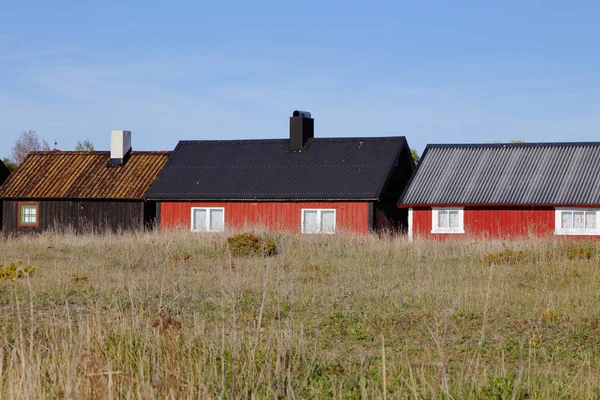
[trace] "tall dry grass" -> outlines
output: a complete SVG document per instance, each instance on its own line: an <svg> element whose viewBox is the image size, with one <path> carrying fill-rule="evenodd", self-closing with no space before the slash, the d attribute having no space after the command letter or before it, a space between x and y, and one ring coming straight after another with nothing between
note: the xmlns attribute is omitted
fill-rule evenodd
<svg viewBox="0 0 600 400"><path fill-rule="evenodd" d="M596 244L535 239L520 241L407 242L403 237L274 235L280 253L274 257L237 258L227 255L225 235L174 232L93 236L55 234L0 239L0 265L18 261L38 267L31 278L0 280L0 398L421 398L591 398L600 394L600 269Z"/></svg>

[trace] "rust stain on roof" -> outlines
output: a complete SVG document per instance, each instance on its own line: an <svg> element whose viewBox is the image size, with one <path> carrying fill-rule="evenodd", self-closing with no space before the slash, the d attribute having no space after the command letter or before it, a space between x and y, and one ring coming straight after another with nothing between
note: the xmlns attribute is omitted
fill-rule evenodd
<svg viewBox="0 0 600 400"><path fill-rule="evenodd" d="M32 152L18 168L0 188L0 198L37 199L113 199L130 200L143 199L146 193L167 160L170 152L131 152L124 166L109 166L110 152L46 151L48 152Z"/></svg>

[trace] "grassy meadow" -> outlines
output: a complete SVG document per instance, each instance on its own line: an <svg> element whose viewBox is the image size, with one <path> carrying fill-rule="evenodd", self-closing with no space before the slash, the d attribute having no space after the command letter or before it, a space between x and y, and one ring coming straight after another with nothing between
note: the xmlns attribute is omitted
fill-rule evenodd
<svg viewBox="0 0 600 400"><path fill-rule="evenodd" d="M600 393L600 260L596 243L531 239L520 241L407 242L404 237L270 235L279 252L269 257L232 255L225 234L195 234L176 232L91 236L55 234L0 238L0 393L0 399L23 398L107 399L114 398L290 398L381 398L597 398Z"/></svg>

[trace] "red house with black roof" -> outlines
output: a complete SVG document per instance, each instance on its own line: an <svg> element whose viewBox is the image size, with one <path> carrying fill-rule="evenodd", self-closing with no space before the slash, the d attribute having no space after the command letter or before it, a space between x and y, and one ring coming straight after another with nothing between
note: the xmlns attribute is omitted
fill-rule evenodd
<svg viewBox="0 0 600 400"><path fill-rule="evenodd" d="M341 138L314 138L314 121L308 112L295 111L290 119L290 139L213 141L180 141L147 194L147 200L159 202L161 230L179 228L195 231L221 231L225 229L261 226L272 231L285 231L309 233L333 233L343 231L366 233L370 231L403 229L407 222L407 212L396 207L401 191L415 168L406 139L401 137Z"/></svg>
<svg viewBox="0 0 600 400"><path fill-rule="evenodd" d="M571 143L474 144L438 145L428 145L415 172L400 199L398 207L408 210L408 238L422 237L439 238L474 236L482 237L573 236L600 237L600 143Z"/></svg>

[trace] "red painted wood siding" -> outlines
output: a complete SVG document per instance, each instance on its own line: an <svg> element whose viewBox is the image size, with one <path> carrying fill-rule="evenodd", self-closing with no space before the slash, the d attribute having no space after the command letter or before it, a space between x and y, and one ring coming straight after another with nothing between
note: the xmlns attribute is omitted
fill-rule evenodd
<svg viewBox="0 0 600 400"><path fill-rule="evenodd" d="M480 209L464 207L464 226L465 234L431 234L432 224L432 208L422 209L412 209L412 223L413 237L423 237L423 236L440 238L463 237L490 237L495 238L554 235L555 223L555 214L553 208L517 208L513 209L497 208Z"/></svg>
<svg viewBox="0 0 600 400"><path fill-rule="evenodd" d="M162 202L160 206L160 227L165 230L181 228L191 230L191 207L223 207L225 211L225 228L239 228L261 226L273 231L282 231L301 232L301 210L305 208L336 209L336 231L350 231L360 233L369 233L369 202L364 202Z"/></svg>

